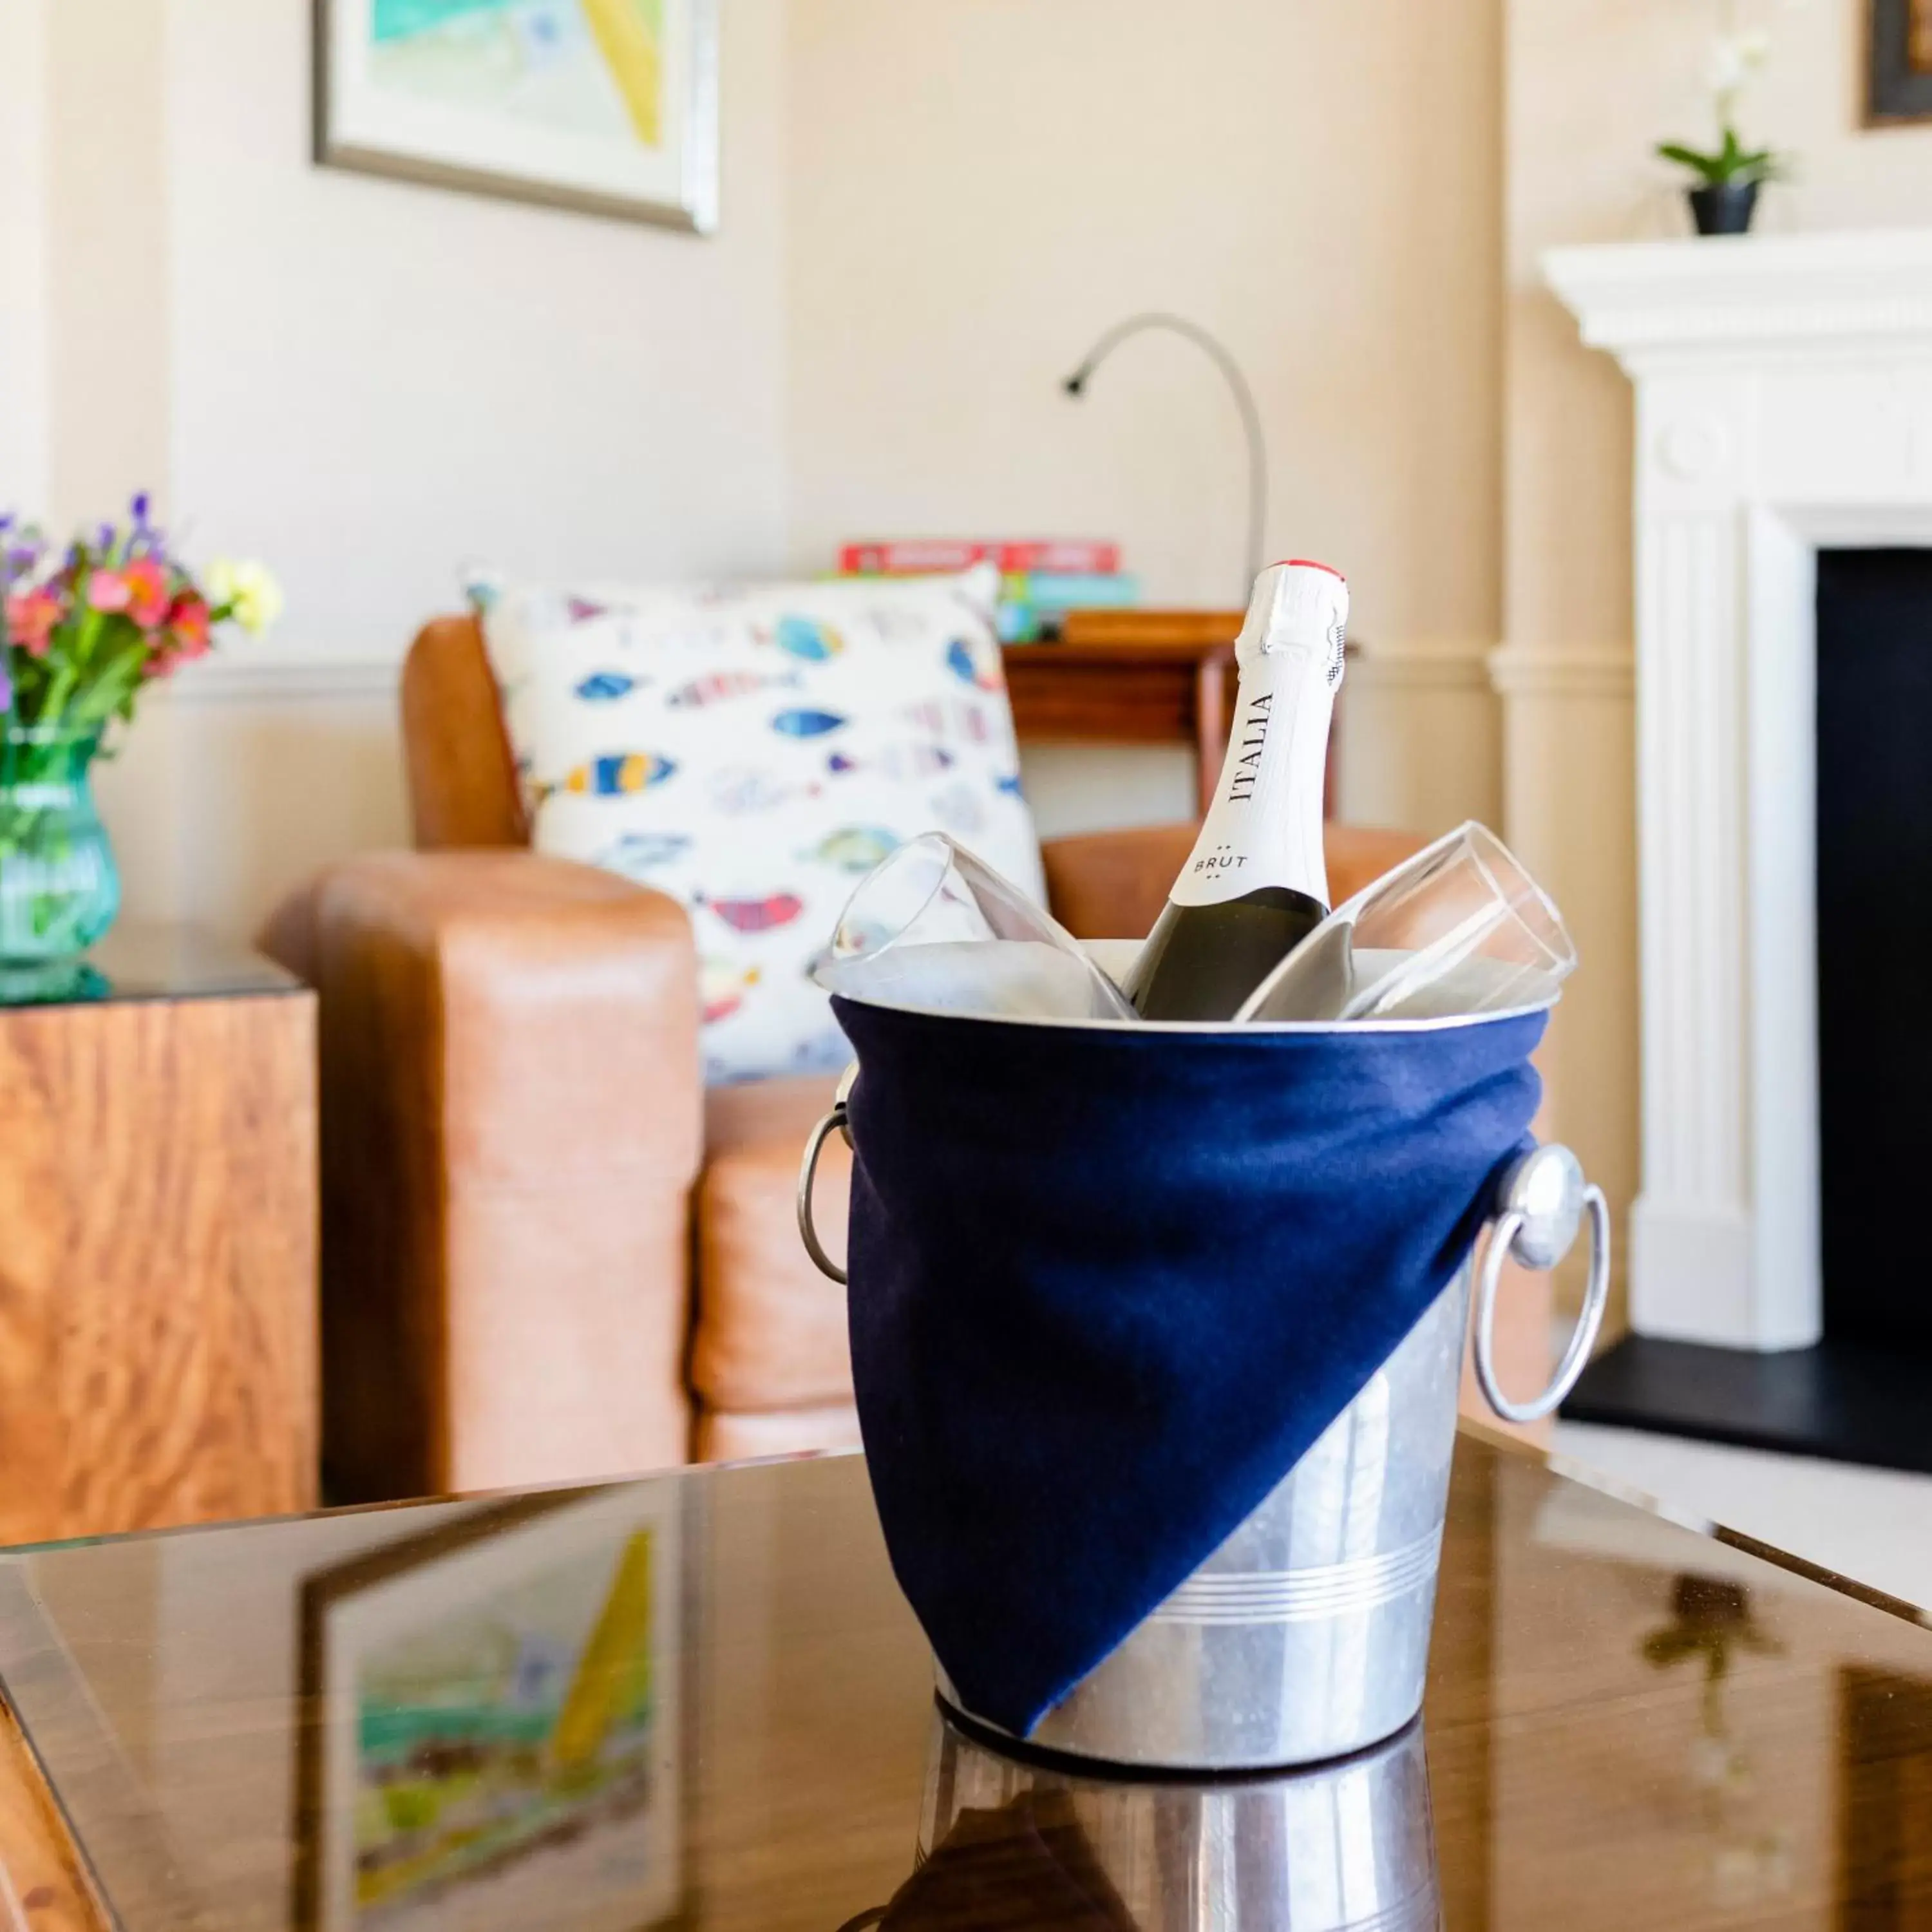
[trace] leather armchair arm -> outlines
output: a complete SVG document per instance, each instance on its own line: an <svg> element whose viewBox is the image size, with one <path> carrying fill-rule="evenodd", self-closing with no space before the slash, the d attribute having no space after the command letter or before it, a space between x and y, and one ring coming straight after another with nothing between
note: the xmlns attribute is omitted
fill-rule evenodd
<svg viewBox="0 0 1932 1932"><path fill-rule="evenodd" d="M1148 934L1158 916L1172 883L1190 854L1198 827L1186 824L1131 828L1047 841L1042 848L1050 902L1057 917L1078 938L1140 938ZM1427 842L1419 833L1352 826L1330 821L1325 828L1324 841L1331 902L1340 904Z"/></svg>
<svg viewBox="0 0 1932 1932"><path fill-rule="evenodd" d="M1043 841L1042 849L1051 909L1063 925L1081 939L1142 938L1150 929L1165 902L1168 889L1191 850L1198 828L1191 823L1138 827Z"/></svg>
<svg viewBox="0 0 1932 1932"><path fill-rule="evenodd" d="M518 850L379 854L334 866L277 912L262 946L319 991L322 1122L324 1459L332 1496L347 1502L595 1478L682 1462L688 1441L683 1360L689 1294L688 1206L703 1143L696 966L688 920L674 902L600 872Z"/></svg>

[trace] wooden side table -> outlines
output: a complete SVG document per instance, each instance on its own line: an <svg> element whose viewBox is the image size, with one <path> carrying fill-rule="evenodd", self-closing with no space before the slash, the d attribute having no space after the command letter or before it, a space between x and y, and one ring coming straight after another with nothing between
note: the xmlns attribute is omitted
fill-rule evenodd
<svg viewBox="0 0 1932 1932"><path fill-rule="evenodd" d="M1106 743L1183 743L1196 752L1198 809L1206 812L1226 753L1237 680L1234 646L1245 616L1240 610L1084 610L1069 614L1058 641L1007 646L1002 655L1016 730L1021 740ZM1324 809L1334 815L1337 764L1332 738Z"/></svg>
<svg viewBox="0 0 1932 1932"><path fill-rule="evenodd" d="M34 977L0 969L0 1544L10 1544L312 1508L317 1492L317 1161L314 994L268 962L177 929L118 928L84 965Z"/></svg>

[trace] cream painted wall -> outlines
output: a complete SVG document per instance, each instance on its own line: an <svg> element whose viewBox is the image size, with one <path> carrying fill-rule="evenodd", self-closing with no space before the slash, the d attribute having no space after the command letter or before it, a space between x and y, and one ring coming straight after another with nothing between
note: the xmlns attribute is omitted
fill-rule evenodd
<svg viewBox="0 0 1932 1932"><path fill-rule="evenodd" d="M48 468L46 280L48 254L45 122L48 109L46 24L42 0L0 0L0 180L8 185L0 197L0 502L39 502L44 496Z"/></svg>
<svg viewBox="0 0 1932 1932"><path fill-rule="evenodd" d="M537 573L697 574L773 570L784 554L784 134L782 0L733 0L725 12L725 228L716 242L315 169L309 161L309 4L301 0L0 0L0 48L44 46L38 119L10 121L0 140L45 186L0 221L44 239L44 266L0 301L0 345L40 334L46 378L0 388L0 495L45 506L55 526L115 508L146 484L195 554L258 554L273 561L288 592L287 616L272 641L238 641L148 709L101 787L134 913L186 916L245 933L285 888L331 855L406 838L394 718L394 673L415 625L454 601L458 566L483 557ZM15 400L43 395L42 422Z"/></svg>
<svg viewBox="0 0 1932 1932"><path fill-rule="evenodd" d="M0 494L67 522L150 484L195 549L264 554L285 579L290 608L272 643L240 643L151 706L102 785L135 914L188 916L245 933L286 886L331 855L404 836L393 721L394 669L413 625L451 598L457 565L484 556L535 572L690 574L823 565L837 539L864 529L1060 528L1119 532L1155 598L1226 602L1240 595L1240 445L1213 372L1175 342L1136 344L1076 407L1056 382L1100 327L1138 304L1171 302L1226 332L1253 372L1274 442L1276 543L1336 556L1352 572L1369 656L1352 674L1344 802L1354 817L1431 827L1497 811L1497 710L1480 667L1501 632L1498 0L1455 0L1396 32L1371 10L1208 0L1179 36L1156 0L728 0L725 15L725 220L715 242L370 179L310 165L307 0L0 0ZM1192 791L1186 754L1054 748L1028 767L1046 830L1184 815Z"/></svg>
<svg viewBox="0 0 1932 1932"><path fill-rule="evenodd" d="M1574 323L1540 284L1538 256L1555 244L1685 232L1673 171L1649 157L1660 138L1702 139L1710 124L1701 82L1717 0L1509 0L1507 41L1504 649L1495 667L1505 701L1504 772L1508 838L1564 904L1585 960L1557 1017L1545 1058L1552 1096L1547 1127L1570 1141L1622 1209L1637 1186L1637 1011L1631 589L1632 411L1630 388L1610 360L1580 345ZM1932 222L1932 128L1867 132L1860 128L1863 0L1808 0L1762 11L1776 36L1772 68L1743 110L1747 133L1796 154L1798 179L1767 193L1762 222L1772 230Z"/></svg>
<svg viewBox="0 0 1932 1932"><path fill-rule="evenodd" d="M138 482L166 500L170 463L172 322L166 89L168 14L153 0L77 0L40 10L44 55L40 127L43 255L40 292L44 358L38 374L46 448L40 483L8 498L40 513L52 535L120 511ZM172 704L159 704L100 771L98 794L115 836L131 912L167 916L188 902L179 784L181 760L188 735L177 728ZM212 827L208 843L225 843L226 832Z"/></svg>
<svg viewBox="0 0 1932 1932"><path fill-rule="evenodd" d="M309 162L310 9L304 0L172 0L169 81L175 496L224 545L276 556L291 606L282 639L256 655L393 658L421 615L448 603L460 563L484 556L530 572L729 573L772 568L783 553L784 136L782 9L777 0L731 0L725 10L726 225L715 241L315 168Z"/></svg>
<svg viewBox="0 0 1932 1932"><path fill-rule="evenodd" d="M1242 600L1243 460L1233 410L1213 368L1188 344L1154 337L1130 344L1076 404L1058 383L1102 328L1137 308L1174 308L1220 332L1249 370L1268 425L1275 472L1271 544L1334 560L1354 580L1358 630L1372 649L1353 690L1345 786L1352 815L1432 826L1495 811L1495 710L1480 662L1500 635L1499 9L1494 0L1450 0L1394 22L1384 10L1265 0L1197 0L1184 20L1158 0L794 0L791 12L790 460L793 561L822 568L844 537L1014 530L1118 536L1154 602ZM1186 763L1072 752L1028 762L1036 806L1048 830L1186 812Z"/></svg>

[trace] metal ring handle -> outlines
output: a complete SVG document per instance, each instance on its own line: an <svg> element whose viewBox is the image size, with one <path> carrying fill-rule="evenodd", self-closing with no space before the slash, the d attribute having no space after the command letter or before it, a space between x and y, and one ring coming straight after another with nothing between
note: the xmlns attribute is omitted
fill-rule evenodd
<svg viewBox="0 0 1932 1932"><path fill-rule="evenodd" d="M1607 1304L1610 1281L1610 1224L1606 1202L1601 1189L1592 1184L1584 1193L1592 1243L1590 1274L1581 1313L1570 1342L1550 1384L1539 1396L1527 1402L1516 1402L1503 1392L1493 1358L1495 1312L1503 1259L1510 1251L1528 1217L1522 1210L1512 1208L1494 1224L1481 1263L1478 1280L1474 1364L1479 1384L1492 1408L1504 1420L1520 1425L1537 1422L1553 1413L1574 1388L1590 1357Z"/></svg>
<svg viewBox="0 0 1932 1932"><path fill-rule="evenodd" d="M823 1274L842 1287L848 1284L848 1272L830 1258L818 1238L813 1218L813 1192L818 1162L825 1142L835 1130L845 1134L849 1144L847 1108L842 1098L816 1125L806 1144L799 1180L796 1206L798 1229L808 1256Z"/></svg>

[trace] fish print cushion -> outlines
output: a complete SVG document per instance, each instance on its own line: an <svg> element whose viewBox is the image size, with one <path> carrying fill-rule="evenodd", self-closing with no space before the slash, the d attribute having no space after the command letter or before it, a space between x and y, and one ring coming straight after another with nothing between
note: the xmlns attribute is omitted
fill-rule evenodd
<svg viewBox="0 0 1932 1932"><path fill-rule="evenodd" d="M596 588L566 592L472 580L538 850L606 867L679 899L690 914L700 960L706 1078L720 1084L843 1066L850 1053L810 974L856 880L906 838L942 829L1034 896L1045 892L1037 836L1020 790L1016 742L994 627L998 575L989 568L954 578L810 583L716 590Z"/></svg>

